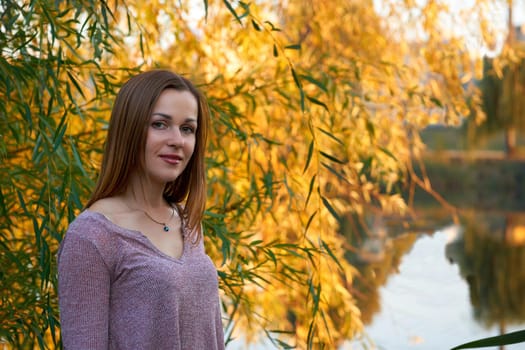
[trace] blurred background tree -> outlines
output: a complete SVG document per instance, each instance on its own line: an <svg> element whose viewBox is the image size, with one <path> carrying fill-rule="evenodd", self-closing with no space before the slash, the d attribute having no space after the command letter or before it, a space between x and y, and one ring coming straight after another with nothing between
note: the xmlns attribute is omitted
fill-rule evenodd
<svg viewBox="0 0 525 350"><path fill-rule="evenodd" d="M214 116L208 156L209 203L204 224L208 251L218 265L227 339L242 336L250 342L265 334L277 347L319 348L336 346L362 331L362 320L351 287L357 272L345 255L352 243L338 233L342 216L349 217L348 228L366 227L362 219L366 210L405 214L407 205L397 190L409 180L410 161L424 150L418 131L432 123L458 124L472 110L482 117L480 94L471 79L481 77L481 59L465 49L465 38L447 30L450 20L462 22L443 2L432 1L422 4L411 1L260 1L250 4L238 1L104 1L0 0L0 50L0 165L3 175L0 179L0 303L0 341L13 348L54 348L60 345L56 290L55 253L69 223L83 207L96 176L112 100L121 83L136 71L160 67L172 69L195 81L206 94ZM494 29L485 23L475 23L484 34ZM465 10L469 15L474 11L487 15L485 6Z"/></svg>
<svg viewBox="0 0 525 350"><path fill-rule="evenodd" d="M499 133L504 133L504 149L508 157L518 156L517 140L518 134L525 133L525 102L523 98L525 91L525 45L525 27L516 25L514 21L513 0L508 0L507 5L507 32L504 46L500 55L494 57L488 56L483 58L483 76L479 83L482 94L483 108L486 114L486 120L479 125L472 125L469 131L469 139L472 144L479 144L485 142L491 137Z"/></svg>

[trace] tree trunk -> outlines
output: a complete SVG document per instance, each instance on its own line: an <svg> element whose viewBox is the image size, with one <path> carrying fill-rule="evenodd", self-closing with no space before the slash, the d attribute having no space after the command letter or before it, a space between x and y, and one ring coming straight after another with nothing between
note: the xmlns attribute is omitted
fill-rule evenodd
<svg viewBox="0 0 525 350"><path fill-rule="evenodd" d="M512 125L505 128L505 152L507 158L513 157L516 153L516 131L515 126ZM508 3L508 27L507 44L512 47L514 43L515 36L513 20L513 1L511 0ZM512 105L509 111L514 112L513 106ZM509 93L513 93L513 91L509 91ZM513 98L511 100L514 105Z"/></svg>
<svg viewBox="0 0 525 350"><path fill-rule="evenodd" d="M512 126L510 126L505 129L505 153L507 158L510 158L516 155L517 146L516 145L516 128Z"/></svg>

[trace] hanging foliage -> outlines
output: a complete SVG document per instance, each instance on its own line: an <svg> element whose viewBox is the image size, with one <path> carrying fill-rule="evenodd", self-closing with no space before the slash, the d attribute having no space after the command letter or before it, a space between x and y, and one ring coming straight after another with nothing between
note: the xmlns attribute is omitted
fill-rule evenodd
<svg viewBox="0 0 525 350"><path fill-rule="evenodd" d="M391 213L405 213L407 206L397 189L408 180L409 161L424 148L417 131L434 122L458 124L470 109L480 112L478 92L467 82L479 72L477 61L464 50L464 38L444 35L442 18L451 12L438 1L429 1L423 6L410 1L393 1L379 8L371 1L259 1L248 4L240 1L103 1L1 0L0 5L0 170L0 294L0 341L13 348L54 348L60 345L56 290L56 251L69 222L81 211L96 179L111 103L121 83L136 71L160 67L172 69L195 81L206 94L213 116L208 156L209 197L204 225L207 249L218 266L227 342L241 335L250 342L266 335L277 347L332 348L362 332L362 320L350 287L357 273L344 254L351 244L338 231L343 216L355 218L350 227L362 226L358 221L370 208ZM400 25L409 15L410 25Z"/></svg>

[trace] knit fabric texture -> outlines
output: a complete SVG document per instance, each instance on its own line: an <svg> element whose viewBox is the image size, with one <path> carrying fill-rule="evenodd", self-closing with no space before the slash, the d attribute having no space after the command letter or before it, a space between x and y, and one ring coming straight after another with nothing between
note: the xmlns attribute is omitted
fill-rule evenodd
<svg viewBox="0 0 525 350"><path fill-rule="evenodd" d="M224 349L224 339L218 291L218 278L216 268L205 252L202 240L197 244L191 243L188 232L183 231L184 246L182 255L178 260L163 253L142 233L117 226L100 213L85 210L71 223L58 251L58 288L62 338L65 350L129 349L154 350Z"/></svg>

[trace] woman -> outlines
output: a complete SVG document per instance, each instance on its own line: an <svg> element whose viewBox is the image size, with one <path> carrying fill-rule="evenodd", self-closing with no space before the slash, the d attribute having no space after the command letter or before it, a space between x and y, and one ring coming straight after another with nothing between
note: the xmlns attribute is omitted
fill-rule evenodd
<svg viewBox="0 0 525 350"><path fill-rule="evenodd" d="M137 75L124 84L116 98L111 116L99 179L93 194L84 211L72 222L61 245L58 256L58 290L63 344L66 349L138 349L142 350L193 349L224 349L224 344L216 269L204 250L201 224L206 196L204 155L209 116L208 108L203 97L190 81L169 71L157 70Z"/></svg>

